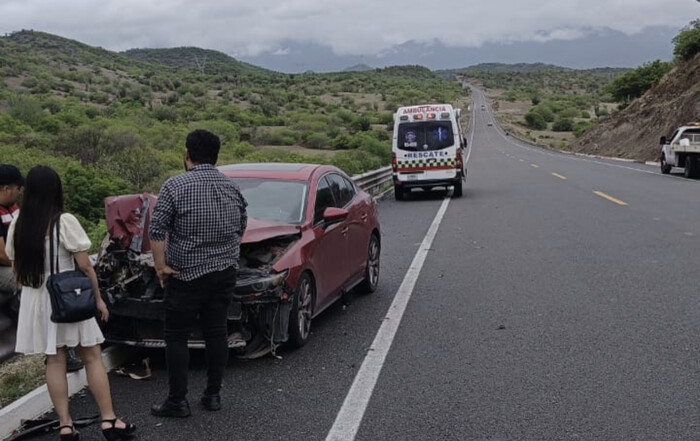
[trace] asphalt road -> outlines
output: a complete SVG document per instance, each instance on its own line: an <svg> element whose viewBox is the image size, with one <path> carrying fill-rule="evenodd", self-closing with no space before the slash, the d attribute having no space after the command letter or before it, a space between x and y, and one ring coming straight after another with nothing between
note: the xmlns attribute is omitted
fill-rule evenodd
<svg viewBox="0 0 700 441"><path fill-rule="evenodd" d="M660 174L657 167L592 159L556 153L519 144L488 123L491 112L479 110L484 96L476 93L475 128L463 197L450 200L364 414L354 440L700 440L699 367L700 301L697 296L700 283L700 182ZM203 356L194 356L190 398L195 415L182 421L150 417L149 406L165 398L166 376L158 351L149 353L156 363L152 381L138 381L110 375L117 412L140 426L140 440L325 440L359 369L420 244L447 194L436 190L429 194L416 192L408 202L383 201L379 204L383 239L380 289L371 296L354 296L348 308L337 303L314 322L312 339L302 350L282 352L282 359L267 358L246 362L231 359L226 373L222 411L210 414L195 405L204 383ZM89 395L71 400L74 416L95 414L95 407ZM97 427L84 428L84 439L98 439Z"/></svg>

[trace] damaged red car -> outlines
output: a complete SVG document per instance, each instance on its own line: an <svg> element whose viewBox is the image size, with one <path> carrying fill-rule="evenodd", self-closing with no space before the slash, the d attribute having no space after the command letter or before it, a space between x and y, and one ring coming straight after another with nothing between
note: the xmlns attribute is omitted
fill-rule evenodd
<svg viewBox="0 0 700 441"><path fill-rule="evenodd" d="M381 236L375 201L338 168L320 165L265 163L220 166L219 170L237 183L248 203L248 226L242 239L237 283L228 316L230 348L238 348L243 356L254 358L275 350L278 345L287 342L295 347L303 346L309 338L312 319L351 289L367 294L376 291L379 280ZM110 320L105 329L106 340L117 343L145 347L163 347L163 292L156 277L147 233L150 216L156 200L151 194L110 197L106 201L106 215L108 234L95 266L103 295L110 309ZM190 338L190 347L203 347L202 337L193 333Z"/></svg>

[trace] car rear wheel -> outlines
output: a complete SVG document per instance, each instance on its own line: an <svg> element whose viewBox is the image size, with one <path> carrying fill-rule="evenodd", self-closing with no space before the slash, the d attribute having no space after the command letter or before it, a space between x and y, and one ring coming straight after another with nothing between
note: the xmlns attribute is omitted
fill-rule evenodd
<svg viewBox="0 0 700 441"><path fill-rule="evenodd" d="M380 254L381 248L379 239L374 232L371 236L369 245L364 279L358 286L358 292L365 294L369 294L375 292L378 286L380 269Z"/></svg>
<svg viewBox="0 0 700 441"><path fill-rule="evenodd" d="M292 346L296 348L305 345L309 337L315 297L315 286L312 278L309 273L303 273L298 282L290 318L289 327L289 341Z"/></svg>

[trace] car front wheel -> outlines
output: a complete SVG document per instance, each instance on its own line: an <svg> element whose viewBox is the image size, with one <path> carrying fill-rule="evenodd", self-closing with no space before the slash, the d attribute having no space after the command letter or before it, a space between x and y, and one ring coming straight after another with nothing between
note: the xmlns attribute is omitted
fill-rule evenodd
<svg viewBox="0 0 700 441"><path fill-rule="evenodd" d="M303 273L298 282L290 318L289 327L289 341L292 347L299 348L306 344L309 338L315 295L315 286L312 277L307 273Z"/></svg>
<svg viewBox="0 0 700 441"><path fill-rule="evenodd" d="M661 160L661 173L664 174L669 174L671 170L672 167L666 161L666 159L664 155L662 155Z"/></svg>

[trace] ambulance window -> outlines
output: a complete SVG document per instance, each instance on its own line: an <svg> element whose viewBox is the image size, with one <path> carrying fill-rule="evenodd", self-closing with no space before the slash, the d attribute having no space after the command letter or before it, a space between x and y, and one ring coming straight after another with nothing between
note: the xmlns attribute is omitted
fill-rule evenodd
<svg viewBox="0 0 700 441"><path fill-rule="evenodd" d="M314 211L314 224L323 220L323 214L326 208L333 207L335 206L333 195L329 184L326 177L323 177L319 182L316 193L316 197Z"/></svg>
<svg viewBox="0 0 700 441"><path fill-rule="evenodd" d="M440 150L454 145L454 136L451 122L447 121L433 121L429 122L407 123L399 125L397 144L399 149L409 151L421 151Z"/></svg>

